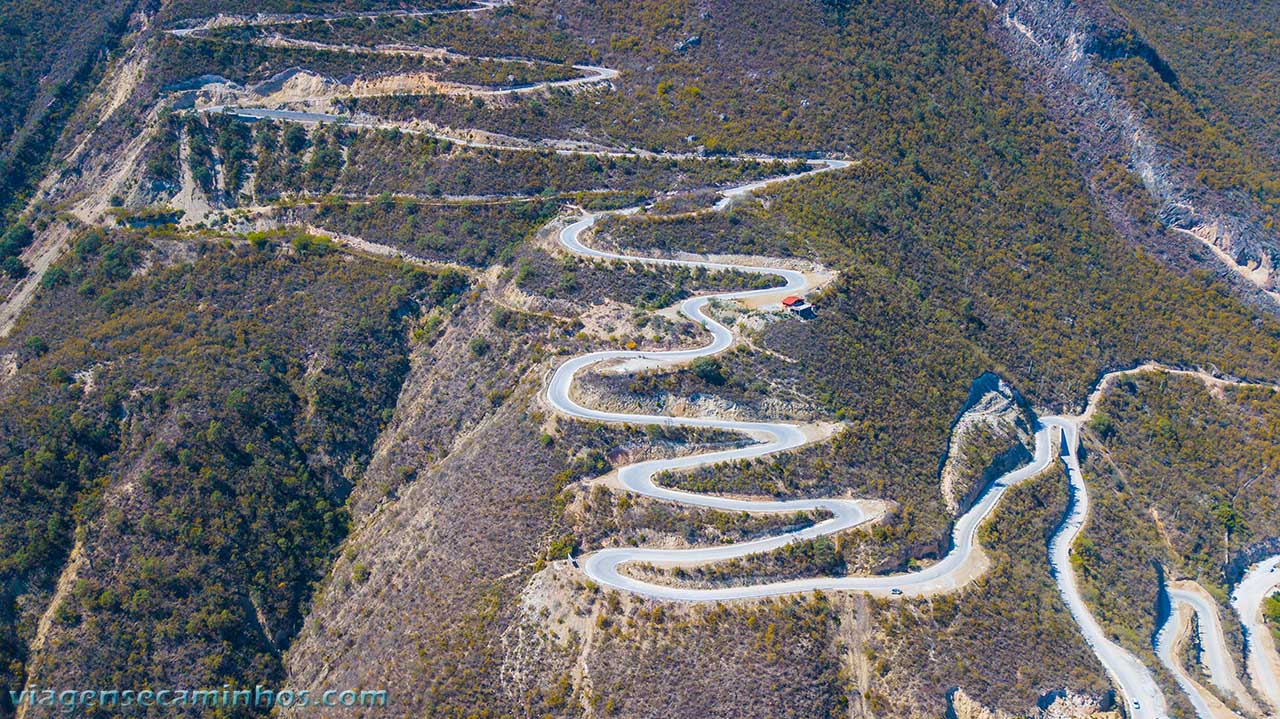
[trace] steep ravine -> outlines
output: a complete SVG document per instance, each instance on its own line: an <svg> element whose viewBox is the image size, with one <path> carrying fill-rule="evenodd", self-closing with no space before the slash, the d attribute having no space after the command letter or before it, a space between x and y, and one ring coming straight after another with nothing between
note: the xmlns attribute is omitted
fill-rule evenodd
<svg viewBox="0 0 1280 719"><path fill-rule="evenodd" d="M1213 191L1197 179L1197 168L1187 166L1175 150L1161 144L1103 65L1117 58L1135 57L1144 61L1170 87L1178 89L1178 78L1157 51L1105 3L1095 0L1064 4L1045 0L986 0L994 9L989 27L993 35L1042 95L1055 115L1076 134L1078 165L1089 175L1113 161L1137 175L1155 204L1159 221L1166 227L1209 248L1223 263L1253 286L1266 292L1273 301L1278 301L1276 267L1280 258L1280 238L1261 221L1257 205L1242 191Z"/></svg>

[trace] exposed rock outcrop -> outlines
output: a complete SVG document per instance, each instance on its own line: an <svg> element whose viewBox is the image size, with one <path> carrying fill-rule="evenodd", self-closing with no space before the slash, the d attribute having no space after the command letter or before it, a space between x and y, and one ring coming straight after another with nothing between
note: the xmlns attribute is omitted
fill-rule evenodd
<svg viewBox="0 0 1280 719"><path fill-rule="evenodd" d="M1030 418L1018 393L996 375L987 372L974 382L964 410L954 424L949 446L941 470L941 490L948 507L954 513L962 512L971 505L992 480L1031 460L1029 448L1035 446Z"/></svg>
<svg viewBox="0 0 1280 719"><path fill-rule="evenodd" d="M1121 719L1121 713L1114 711L1103 711L1103 701L1098 698L1086 695L1067 693L1055 698L1047 707L1028 713L1025 719ZM1013 715L1001 710L991 710L967 695L961 687L949 694L949 710L947 716L956 719L1015 719Z"/></svg>
<svg viewBox="0 0 1280 719"><path fill-rule="evenodd" d="M1196 178L1196 168L1187 166L1175 150L1161 144L1142 120L1140 111L1124 95L1103 64L1119 58L1138 57L1173 89L1179 89L1178 77L1157 52L1110 6L1097 0L1067 3L1038 0L988 0L995 9L993 30L1001 44L1041 88L1048 103L1078 132L1081 166L1087 169L1102 167L1108 160L1120 163L1138 175L1157 206L1158 219L1168 227L1199 240L1246 280L1279 299L1275 269L1280 256L1280 237L1263 225L1255 202L1242 191L1213 191Z"/></svg>
<svg viewBox="0 0 1280 719"><path fill-rule="evenodd" d="M1011 715L1001 710L991 710L972 698L961 688L956 690L950 694L949 699L950 703L948 717L954 717L954 719L1012 719Z"/></svg>

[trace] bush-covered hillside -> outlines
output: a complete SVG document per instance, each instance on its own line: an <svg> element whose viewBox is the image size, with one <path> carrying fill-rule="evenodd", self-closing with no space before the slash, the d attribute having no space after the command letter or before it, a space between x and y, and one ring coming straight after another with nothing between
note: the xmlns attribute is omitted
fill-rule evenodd
<svg viewBox="0 0 1280 719"><path fill-rule="evenodd" d="M21 209L31 185L39 179L44 163L71 113L101 75L105 59L116 47L137 4L129 0L109 0L86 7L73 4L27 0L5 0L0 5L0 125L0 224L8 224Z"/></svg>
<svg viewBox="0 0 1280 719"><path fill-rule="evenodd" d="M47 643L39 676L75 684L147 684L183 667L185 682L215 686L256 676L281 677L277 647L297 630L311 592L347 531L346 497L368 459L372 441L388 416L407 366L406 319L453 299L466 282L385 262L352 259L328 251L326 245L298 234L289 245L89 231L80 236L70 257L45 276L45 288L0 352L17 351L20 369L0 386L0 548L0 583L6 599L3 664L11 684L20 686L29 647ZM49 628L38 633L37 622L73 546L85 557Z"/></svg>
<svg viewBox="0 0 1280 719"><path fill-rule="evenodd" d="M1100 620L1132 646L1144 647L1155 628L1160 571L1199 582L1225 602L1239 556L1280 535L1280 491L1273 474L1277 461L1277 431L1280 427L1280 395L1270 387L1207 387L1197 378L1146 373L1124 378L1106 396L1089 426L1089 460L1084 469L1097 507L1077 553L1077 569Z"/></svg>
<svg viewBox="0 0 1280 719"><path fill-rule="evenodd" d="M832 594L689 608L603 591L581 573L578 551L607 545L713 543L816 520L815 516L750 518L637 501L600 477L629 462L739 438L571 422L549 408L545 381L564 359L593 350L702 343L701 328L655 312L699 291L768 285L759 275L662 269L568 257L541 228L588 207L706 208L720 187L799 171L801 164L723 155L842 156L852 167L770 187L725 211L607 218L590 243L647 251L749 254L820 262L838 276L812 299L815 316L716 308L741 320L734 349L667 375L595 377L577 387L595 402L840 423L834 437L799 451L663 478L689 490L784 497L845 496L886 500L884 521L731 569L773 575L912 570L947 553L955 512L941 489L942 457L975 378L995 372L1039 411L1076 411L1100 373L1151 359L1271 382L1280 379L1280 321L1245 304L1209 272L1182 272L1126 242L1087 187L1076 144L987 33L994 11L974 0L652 0L528 0L464 15L330 18L250 28L232 21L204 38L161 33L220 12L352 13L442 6L447 3L181 0L152 7L110 117L82 105L60 146L83 148L49 177L47 201L0 237L5 300L29 258L34 298L0 346L0 684L56 686L276 684L304 688L387 688L399 717L943 717L955 688L1011 715L1026 716L1051 692L1105 693L1108 683L1052 586L1044 545L1068 504L1064 477L1052 471L1011 491L981 534L992 565L963 591L913 601ZM1260 390L1210 392L1191 380L1142 377L1118 386L1091 427L1086 467L1096 508L1076 557L1082 583L1102 621L1148 660L1158 562L1214 587L1240 553L1279 534L1273 484L1251 481L1272 466L1276 404ZM567 62L618 69L612 81L511 97L434 93L334 99L335 82L307 98L304 77L287 108L317 111L307 124L194 112L166 86L211 71L248 84L298 65L338 80L428 69L454 81L492 84L518 63L533 77L568 77ZM1217 97L1165 86L1132 60L1114 65L1158 134L1202 167L1204 182L1272 202L1263 99L1237 89ZM1114 162L1099 172L1143 225L1159 231L1153 207L1127 169ZM506 60L464 63L367 50L401 42ZM456 268L436 270L362 254L353 238ZM366 50L286 49L251 44L275 34ZM209 89L200 106L253 99ZM1174 26L1147 7L1152 36ZM22 66L25 87L44 70ZM33 95L14 84L15 107Z"/></svg>
<svg viewBox="0 0 1280 719"><path fill-rule="evenodd" d="M1273 30L1280 22L1280 9L1269 3L1243 5L1225 0L1194 0L1176 3L1166 3L1149 0L1116 0L1112 3L1158 52L1177 77L1179 89L1207 118L1224 123L1227 133L1247 142L1252 150L1268 155L1273 163L1280 160L1280 129L1273 120L1280 112L1280 40Z"/></svg>

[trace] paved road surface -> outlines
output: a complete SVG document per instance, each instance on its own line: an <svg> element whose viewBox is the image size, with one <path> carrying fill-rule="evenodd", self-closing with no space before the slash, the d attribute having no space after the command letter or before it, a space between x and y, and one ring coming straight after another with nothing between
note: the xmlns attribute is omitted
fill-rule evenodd
<svg viewBox="0 0 1280 719"><path fill-rule="evenodd" d="M1271 716L1280 716L1280 657L1267 627L1263 622L1261 612L1262 602L1280 587L1280 554L1251 567L1232 595L1232 605L1239 617L1244 628L1246 641L1247 669L1254 686L1272 708Z"/></svg>
<svg viewBox="0 0 1280 719"><path fill-rule="evenodd" d="M1227 696L1234 698L1249 715L1262 713L1239 678L1221 625L1217 604L1205 590L1189 582L1183 582L1178 586L1166 586L1171 606L1170 615L1156 636L1156 652L1166 666L1175 676L1202 719L1216 719L1223 716L1236 716L1215 697L1205 694L1204 688L1187 673L1176 653L1176 638L1184 629L1183 617L1194 613L1199 630L1200 659L1212 682Z"/></svg>
<svg viewBox="0 0 1280 719"><path fill-rule="evenodd" d="M1165 699L1150 670L1132 654L1109 639L1101 626L1093 616L1078 588L1076 577L1070 563L1070 551L1072 544L1083 528L1088 515L1089 497L1075 450L1078 445L1077 423L1071 420L1059 419L1059 427L1066 433L1071 452L1064 457L1071 488L1071 505L1068 515L1050 543L1050 565L1061 594L1089 646L1105 667L1120 692L1129 715L1135 719L1156 719L1169 716Z"/></svg>
<svg viewBox="0 0 1280 719"><path fill-rule="evenodd" d="M1129 715L1135 719L1162 719L1167 716L1165 700L1151 673L1137 658L1108 639L1080 595L1069 561L1070 546L1085 524L1089 503L1075 449L1078 443L1078 418L1051 417L1041 420L1035 434L1035 456L1031 463L999 478L955 524L951 551L941 560L918 572L884 576L820 577L711 589L659 585L622 574L618 567L626 563L696 564L744 556L848 529L866 520L868 510L857 500L838 499L779 501L755 501L695 494L654 485L654 474L789 450L806 443L802 430L797 425L615 413L584 407L572 399L573 379L580 370L601 362L622 362L627 368L672 366L721 351L733 343L732 332L703 312L711 298L730 300L780 291L775 289L692 298L681 305L681 312L711 332L711 342L697 349L667 352L605 351L573 358L558 368L548 386L547 399L558 411L577 418L600 421L719 428L739 431L763 439L758 444L729 451L639 463L619 469L619 479L628 490L657 499L729 510L781 512L820 508L832 511L834 518L802 530L732 545L684 550L621 548L602 550L586 556L581 563L584 573L602 585L650 597L687 601L714 601L752 598L818 590L855 590L883 596L921 596L958 589L986 568L976 539L978 530L1008 488L1051 467L1057 446L1074 490L1071 511L1051 543L1050 561L1062 595L1088 643L1115 682ZM805 276L792 271L740 265L643 258L593 249L583 244L580 237L599 217L590 213L562 230L559 241L573 253L603 259L772 273L787 281L781 291L798 295L809 289ZM747 187L721 193L729 201L755 188Z"/></svg>
<svg viewBox="0 0 1280 719"><path fill-rule="evenodd" d="M1222 662L1222 656L1211 656L1210 646L1213 642L1212 629L1206 630L1207 621L1216 621L1216 609L1206 613L1196 600L1201 599L1197 595L1186 592L1179 593L1171 588L1167 590L1170 602L1170 613L1155 637L1155 653L1172 675L1192 705L1197 717L1201 719L1228 719L1237 717L1190 675L1184 666L1179 654L1183 642L1191 641L1191 620L1195 617L1202 646L1201 657L1206 668L1212 662ZM1218 669L1213 669L1213 679L1220 685L1226 679L1217 674Z"/></svg>

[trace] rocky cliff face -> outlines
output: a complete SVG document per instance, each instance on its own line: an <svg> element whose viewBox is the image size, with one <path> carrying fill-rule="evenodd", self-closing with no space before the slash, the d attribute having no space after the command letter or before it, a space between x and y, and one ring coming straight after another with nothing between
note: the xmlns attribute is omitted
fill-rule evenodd
<svg viewBox="0 0 1280 719"><path fill-rule="evenodd" d="M1024 407L1024 402L1014 389L995 374L985 373L973 383L965 408L954 424L948 449L941 471L941 490L950 512L957 514L967 510L993 480L1032 459L1030 449L1034 446L1031 417Z"/></svg>
<svg viewBox="0 0 1280 719"><path fill-rule="evenodd" d="M1157 206L1158 217L1165 226L1203 242L1238 274L1278 299L1275 269L1280 256L1280 238L1260 221L1257 205L1242 190L1214 191L1197 179L1197 168L1188 166L1175 149L1162 145L1142 120L1139 109L1124 96L1115 80L1107 73L1106 64L1119 58L1136 57L1146 62L1172 89L1180 88L1176 74L1150 45L1106 3L1095 0L1065 3L1046 0L987 0L995 10L991 26L999 42L1041 89L1050 106L1077 132L1080 164L1090 174L1109 160L1118 162L1137 174Z"/></svg>
<svg viewBox="0 0 1280 719"><path fill-rule="evenodd" d="M1102 700L1091 696L1069 693L1057 697L1046 707L1029 715L1028 719L1120 719L1121 715L1118 711L1102 711ZM948 716L957 719L1014 719L1014 715L1000 710L992 710L970 697L960 688L950 694Z"/></svg>

